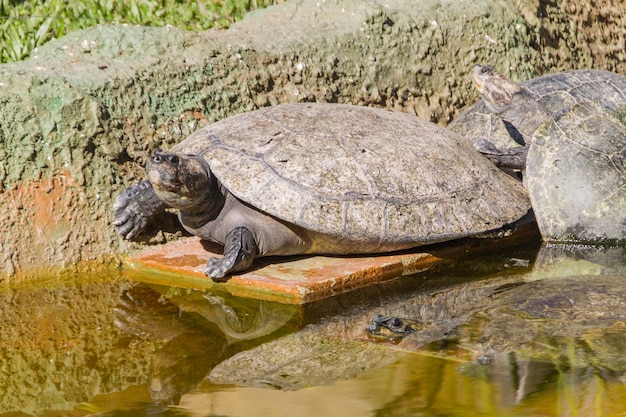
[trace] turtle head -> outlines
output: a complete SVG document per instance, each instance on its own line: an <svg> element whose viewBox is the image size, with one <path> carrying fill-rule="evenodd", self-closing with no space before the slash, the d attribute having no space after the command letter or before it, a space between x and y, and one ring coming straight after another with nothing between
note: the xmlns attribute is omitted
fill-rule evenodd
<svg viewBox="0 0 626 417"><path fill-rule="evenodd" d="M473 83L481 95L488 109L499 116L503 121L513 127L523 138L524 144L529 144L536 130L554 117L553 112L535 98L531 93L517 82L501 74L491 65L483 66L475 65L472 70ZM518 139L513 139L519 143ZM510 127L506 126L509 131Z"/></svg>
<svg viewBox="0 0 626 417"><path fill-rule="evenodd" d="M475 65L472 70L472 77L474 85L479 92L489 108L494 112L499 113L507 109L511 104L516 94L522 93L522 88L520 84L501 74L491 65L482 66L480 65Z"/></svg>
<svg viewBox="0 0 626 417"><path fill-rule="evenodd" d="M150 159L146 167L148 178L157 194L161 200L172 207L185 211L192 211L196 207L200 208L214 190L216 181L207 164L199 158L191 155L163 152L159 148Z"/></svg>

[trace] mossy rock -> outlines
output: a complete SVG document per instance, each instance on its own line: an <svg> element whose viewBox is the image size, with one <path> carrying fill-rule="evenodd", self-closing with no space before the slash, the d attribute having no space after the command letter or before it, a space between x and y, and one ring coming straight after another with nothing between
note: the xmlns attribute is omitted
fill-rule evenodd
<svg viewBox="0 0 626 417"><path fill-rule="evenodd" d="M23 276L88 260L117 258L120 253L135 249L118 237L112 223L111 205L117 193L142 176L146 159L158 146L168 147L202 126L225 117L276 103L311 101L347 103L391 108L445 124L463 107L477 100L467 72L474 61L491 62L519 74L568 69L575 65L593 65L602 69L624 71L626 61L617 57L613 45L620 44L622 22L612 19L590 19L588 10L594 10L584 1L575 2L576 14L572 15L571 3L562 2L505 7L494 0L444 5L441 1L341 2L291 1L251 14L228 30L191 33L170 27L154 28L121 25L92 27L44 44L29 60L0 66L0 209L6 214L0 221L6 237L1 244L0 277ZM151 241L165 241L178 235L154 233ZM624 16L624 5L617 5L612 16Z"/></svg>

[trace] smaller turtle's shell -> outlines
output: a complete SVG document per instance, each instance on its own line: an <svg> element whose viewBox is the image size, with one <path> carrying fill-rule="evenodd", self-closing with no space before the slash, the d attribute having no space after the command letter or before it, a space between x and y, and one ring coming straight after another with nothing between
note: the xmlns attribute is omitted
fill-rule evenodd
<svg viewBox="0 0 626 417"><path fill-rule="evenodd" d="M626 243L626 126L589 103L575 105L572 110L539 128L535 133L527 158L525 181L542 235L547 240L599 243Z"/></svg>
<svg viewBox="0 0 626 417"><path fill-rule="evenodd" d="M577 104L583 102L592 103L610 114L614 114L626 122L626 77L608 71L592 70L576 70L540 76L523 82L520 84L526 89L541 103L556 115L564 114ZM488 140L500 149L504 149L524 145L523 137L511 126L506 124L488 109L482 99L470 107L450 124L450 128L460 134L474 142L481 140Z"/></svg>
<svg viewBox="0 0 626 417"><path fill-rule="evenodd" d="M521 183L504 174L477 152L469 141L437 125L403 113L350 105L302 103L273 106L225 119L200 130L172 149L177 152L203 155L214 174L231 193L241 200L277 218L323 234L363 241L424 244L466 236L500 227L521 218L531 207Z"/></svg>

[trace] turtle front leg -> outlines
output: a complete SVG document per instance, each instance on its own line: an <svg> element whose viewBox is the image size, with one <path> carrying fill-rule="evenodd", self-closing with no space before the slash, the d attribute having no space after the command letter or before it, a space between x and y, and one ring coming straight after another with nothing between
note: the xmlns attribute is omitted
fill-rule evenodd
<svg viewBox="0 0 626 417"><path fill-rule="evenodd" d="M210 258L204 273L215 281L223 281L224 276L233 272L241 271L250 267L258 252L258 246L254 237L251 231L244 227L239 227L234 229L227 234L224 244L224 254L222 258Z"/></svg>
<svg viewBox="0 0 626 417"><path fill-rule="evenodd" d="M130 240L138 236L145 228L150 220L158 214L164 211L167 206L159 199L150 182L146 180L135 184L123 191L118 197L114 205L114 220L113 225L117 227L119 234Z"/></svg>
<svg viewBox="0 0 626 417"><path fill-rule="evenodd" d="M494 146L494 144L486 140L481 140L475 143L475 148L494 163L497 166L501 168L505 168L521 170L525 170L527 155L529 146L511 148L502 150Z"/></svg>

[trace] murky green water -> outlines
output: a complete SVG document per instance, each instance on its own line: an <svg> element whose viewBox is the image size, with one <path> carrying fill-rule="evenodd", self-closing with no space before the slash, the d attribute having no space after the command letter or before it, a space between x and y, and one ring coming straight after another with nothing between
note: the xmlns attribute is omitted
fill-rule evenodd
<svg viewBox="0 0 626 417"><path fill-rule="evenodd" d="M83 416L87 415L284 416L626 416L626 252L622 249L603 249L550 247L539 250L532 244L477 259L457 259L447 266L301 307L231 297L226 294L154 285L126 278L123 274L86 276L61 286L53 282L29 288L5 288L0 293L0 415ZM368 336L365 329L376 314L417 320L421 329L395 341Z"/></svg>

